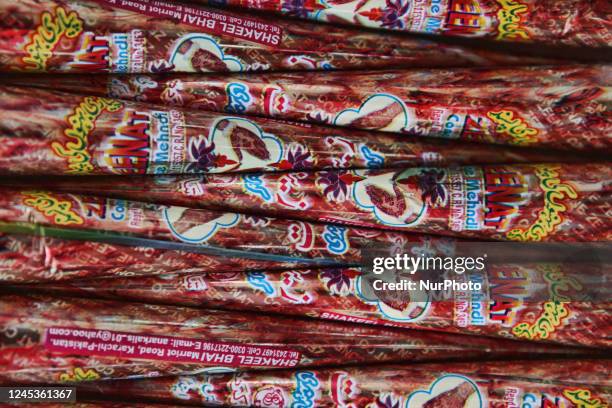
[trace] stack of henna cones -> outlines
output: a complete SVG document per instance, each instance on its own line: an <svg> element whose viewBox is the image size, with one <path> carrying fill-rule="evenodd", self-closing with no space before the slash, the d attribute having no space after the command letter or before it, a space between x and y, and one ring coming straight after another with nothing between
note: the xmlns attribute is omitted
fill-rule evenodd
<svg viewBox="0 0 612 408"><path fill-rule="evenodd" d="M332 0L307 1L0 0L0 386L76 386L78 404L86 407L209 406L281 408L339 407L344 408L604 408L612 402L612 306L610 295L612 224L612 9L605 0ZM394 267L379 273L377 261L409 258L446 260L461 267L406 272ZM432 281L435 275L458 284L441 290L392 290L403 282ZM466 266L466 258L483 256L485 267Z"/></svg>

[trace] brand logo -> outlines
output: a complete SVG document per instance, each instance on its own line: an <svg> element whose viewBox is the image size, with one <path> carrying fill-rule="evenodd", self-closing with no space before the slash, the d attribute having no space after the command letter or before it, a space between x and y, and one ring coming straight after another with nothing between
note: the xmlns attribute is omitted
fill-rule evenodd
<svg viewBox="0 0 612 408"><path fill-rule="evenodd" d="M381 154L374 151L365 145L361 145L359 149L361 153L365 159L367 168L382 168L384 164L384 156Z"/></svg>
<svg viewBox="0 0 612 408"><path fill-rule="evenodd" d="M280 387L272 385L268 385L260 388L254 393L253 398L254 405L259 407L266 408L284 408L286 405L286 397L283 389Z"/></svg>
<svg viewBox="0 0 612 408"><path fill-rule="evenodd" d="M109 67L110 47L110 39L107 37L95 35L91 33L86 33L81 49L77 54L75 58L75 62L70 66L78 70L88 72L100 72L107 71Z"/></svg>
<svg viewBox="0 0 612 408"><path fill-rule="evenodd" d="M70 201L57 198L50 194L43 192L23 192L23 203L28 206L35 209L40 212L46 217L51 220L54 224L63 225L77 224L78 225L83 224L83 219L73 209L73 203Z"/></svg>
<svg viewBox="0 0 612 408"><path fill-rule="evenodd" d="M486 24L486 20L482 14L483 12L479 0L450 0L449 3L445 29L454 34L462 34L466 35L478 33Z"/></svg>
<svg viewBox="0 0 612 408"><path fill-rule="evenodd" d="M598 398L593 397L590 390L584 389L576 389L572 390L563 390L563 396L569 400L578 407L583 408L607 408L608 406L605 402Z"/></svg>
<svg viewBox="0 0 612 408"><path fill-rule="evenodd" d="M518 215L521 205L525 203L528 191L526 182L521 174L504 168L487 168L484 176L485 186L485 205L484 226L501 230L505 230L509 226L511 219Z"/></svg>
<svg viewBox="0 0 612 408"><path fill-rule="evenodd" d="M326 225L324 231L323 238L327 245L327 250L334 254L341 255L347 252L349 248L349 245L347 235L347 231L346 227Z"/></svg>
<svg viewBox="0 0 612 408"><path fill-rule="evenodd" d="M86 371L79 367L77 367L71 372L64 373L60 374L60 382L91 381L100 379L100 375L93 369L89 369Z"/></svg>
<svg viewBox="0 0 612 408"><path fill-rule="evenodd" d="M276 291L272 283L268 280L268 276L262 272L248 272L247 275L247 283L254 288L262 291L268 296L276 296Z"/></svg>
<svg viewBox="0 0 612 408"><path fill-rule="evenodd" d="M543 166L537 166L535 173L540 181L540 187L544 193L544 206L540 212L538 218L531 226L526 229L513 229L507 233L507 238L518 241L540 241L554 231L557 226L562 223L563 219L562 214L567 210L567 206L560 201L564 199L575 199L579 196L573 187L560 181L558 170L559 166Z"/></svg>
<svg viewBox="0 0 612 408"><path fill-rule="evenodd" d="M227 85L226 90L228 101L225 111L232 113L240 114L246 112L253 103L253 98L249 91L248 86L241 83L232 82Z"/></svg>
<svg viewBox="0 0 612 408"><path fill-rule="evenodd" d="M26 45L25 50L29 56L23 58L27 70L36 71L45 71L47 67L47 62L53 55L55 49L63 37L71 39L76 37L83 31L83 22L75 11L68 13L63 9L59 7L55 9L55 15L45 11L41 15L41 23L31 37L31 41Z"/></svg>
<svg viewBox="0 0 612 408"><path fill-rule="evenodd" d="M511 138L510 142L519 145L525 145L536 142L536 137L539 133L537 129L530 128L526 122L516 113L510 110L503 110L499 111L492 111L487 113L487 117L497 125L495 132L506 135Z"/></svg>
<svg viewBox="0 0 612 408"><path fill-rule="evenodd" d="M183 287L188 291L196 291L196 292L208 290L209 286L203 276L186 276L183 281Z"/></svg>
<svg viewBox="0 0 612 408"><path fill-rule="evenodd" d="M293 402L290 408L310 408L314 407L320 383L315 374L307 371L305 372L300 372L296 374L296 388L292 395L293 397Z"/></svg>
<svg viewBox="0 0 612 408"><path fill-rule="evenodd" d="M145 112L137 112L133 110L126 110L122 123L115 130L115 134L105 141L104 146L103 160L109 170L114 173L119 174L146 174L151 148L150 132L151 126L151 116ZM165 118L165 124L169 121L166 113ZM166 132L165 142L169 140Z"/></svg>
<svg viewBox="0 0 612 408"><path fill-rule="evenodd" d="M550 288L551 300L543 304L543 311L535 320L533 324L525 322L518 324L512 328L512 332L516 337L531 339L547 339L558 327L562 325L565 318L569 316L570 312L568 305L569 297L559 293L562 290L566 291L571 288L579 290L583 287L575 279L566 276L558 268L550 270L543 275ZM543 267L550 269L550 266Z"/></svg>
<svg viewBox="0 0 612 408"><path fill-rule="evenodd" d="M273 202L274 198L272 193L266 185L265 180L262 180L262 174L250 174L248 175L244 175L243 177L245 189L249 192L261 197L264 201L269 202Z"/></svg>
<svg viewBox="0 0 612 408"><path fill-rule="evenodd" d="M529 34L525 29L520 27L522 16L520 16L528 11L528 6L517 0L495 0L499 3L501 7L497 14L498 20L498 40L509 40L520 39L524 40L529 39Z"/></svg>
<svg viewBox="0 0 612 408"><path fill-rule="evenodd" d="M120 110L123 106L120 102L105 98L91 97L86 97L80 105L75 109L73 114L67 117L68 128L64 131L64 135L71 141L65 143L64 145L58 142L52 143L51 147L54 153L60 157L68 160L68 173L72 173L79 174L92 172L95 168L91 162L91 156L87 149L88 147L88 136L95 127L95 123L97 119L104 111L113 112Z"/></svg>
<svg viewBox="0 0 612 408"><path fill-rule="evenodd" d="M497 273L492 273L489 279L489 284L492 302L489 308L489 321L501 324L505 326L511 325L514 321L517 311L524 305L524 300L528 295L529 280L527 274L519 268L510 267L506 270L502 270Z"/></svg>

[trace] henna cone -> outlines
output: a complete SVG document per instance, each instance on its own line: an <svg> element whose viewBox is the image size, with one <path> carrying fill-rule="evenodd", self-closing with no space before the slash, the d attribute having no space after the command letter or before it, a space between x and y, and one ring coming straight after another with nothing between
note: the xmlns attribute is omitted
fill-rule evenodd
<svg viewBox="0 0 612 408"><path fill-rule="evenodd" d="M328 171L315 173L212 175L205 177L127 178L59 179L45 186L64 191L81 192L169 204L248 212L256 214L423 233L513 241L572 241L591 242L612 240L609 217L612 171L608 164L532 164L452 168L420 168L401 170Z"/></svg>
<svg viewBox="0 0 612 408"><path fill-rule="evenodd" d="M408 408L437 407L503 407L520 406L520 400L535 400L532 407L543 408L555 402L571 408L583 407L587 402L595 406L605 406L610 402L609 381L610 362L597 360L561 361L533 361L438 364L420 364L412 366L340 367L325 370L227 373L213 373L189 376L136 380L84 383L77 385L78 391L92 398L114 396L128 400L153 401L191 405L216 404L231 407L251 407L280 408L288 406L321 407L404 407Z"/></svg>
<svg viewBox="0 0 612 408"><path fill-rule="evenodd" d="M322 70L367 67L445 66L486 65L527 63L530 59L509 56L502 52L481 51L403 37L393 37L343 28L326 27L304 22L284 22L274 18L257 17L175 2L156 1L154 6L145 1L39 0L22 0L18 2L2 0L0 4L0 51L3 55L0 71L114 73L216 72L278 70ZM535 57L532 62L541 61Z"/></svg>
<svg viewBox="0 0 612 408"><path fill-rule="evenodd" d="M44 90L0 86L0 128L4 133L0 138L0 174L166 174L253 171L257 170L278 171L335 168L403 167L431 163L444 164L499 163L561 160L564 154L442 141L418 141L380 133L295 124L260 118L251 118L185 110L165 109L143 104L99 97L86 97Z"/></svg>
<svg viewBox="0 0 612 408"><path fill-rule="evenodd" d="M33 282L60 281L81 278L96 278L112 276L139 276L174 272L189 273L244 271L265 269L275 270L299 267L306 267L311 264L308 260L276 261L252 258L235 254L223 254L218 251L210 251L203 253L192 247L181 250L164 249L150 242L136 241L132 246L115 244L107 242L84 241L35 236L5 234L0 236L0 282ZM261 236L259 244L265 244L265 239Z"/></svg>
<svg viewBox="0 0 612 408"><path fill-rule="evenodd" d="M412 246L422 244L424 236L356 228L327 224L319 224L254 216L242 214L101 198L92 196L36 191L19 192L11 189L0 189L0 232L49 236L56 238L103 242L189 251L204 251L209 254L255 259L267 261L297 263L301 265L353 265L361 262L373 251L390 255L396 252L408 251Z"/></svg>
<svg viewBox="0 0 612 408"><path fill-rule="evenodd" d="M436 94L443 93L472 98L511 100L515 102L525 101L557 103L573 94L596 94L598 100L609 101L612 69L607 65L575 65L498 67L490 68L436 68L340 72L329 71L323 75L317 72L282 73L216 74L197 75L189 74L168 74L163 76L141 75L106 75L86 76L79 74L6 75L2 80L8 84L23 86L47 88L78 93L83 93L83 81L87 78L87 92L92 95L216 111L225 111L231 113L251 113L303 120L308 115L314 119L315 110L302 103L304 99L316 104L324 91L327 104L319 109L329 109L329 102L339 106L328 114L345 109L339 104L365 100L372 95L386 93L408 101L415 92Z"/></svg>
<svg viewBox="0 0 612 408"><path fill-rule="evenodd" d="M0 376L4 381L27 382L59 382L194 373L208 367L247 368L283 368L337 364L414 361L477 357L524 356L537 352L552 355L565 352L580 356L583 350L548 347L544 349L514 341L471 338L467 343L462 336L429 332L396 331L379 328L214 311L97 301L47 297L3 295L0 301L0 351Z"/></svg>
<svg viewBox="0 0 612 408"><path fill-rule="evenodd" d="M611 45L610 32L611 28L609 3L601 0L452 0L436 1L432 0L407 2L397 1L358 1L336 0L323 3L315 2L290 2L278 0L255 1L225 0L221 3L238 7L276 11L293 16L316 20L393 30L442 35L469 37L481 37L502 41L535 42L581 46L607 47ZM205 4L214 3L209 0L198 0L194 2Z"/></svg>
<svg viewBox="0 0 612 408"><path fill-rule="evenodd" d="M468 291L453 290L442 299L435 299L435 292L422 289L398 291L380 290L380 278L384 282L402 282L396 275L382 276L365 275L360 269L351 268L272 272L181 274L131 278L79 281L58 285L37 285L30 288L86 297L93 296L114 299L125 299L156 303L297 315L362 324L371 324L512 338L517 339L596 347L612 347L612 340L605 335L612 328L611 305L607 300L583 300L605 277L599 278L596 283L586 282L588 265L581 264L580 276L572 274L572 266L558 264L490 264L485 272L471 272L468 280L484 282L485 286L482 290ZM458 282L468 281L467 277L458 274L454 279ZM593 276L606 273L591 266ZM550 325L548 319L553 312L557 317ZM413 275L409 279L418 284L419 278Z"/></svg>
<svg viewBox="0 0 612 408"><path fill-rule="evenodd" d="M612 122L609 115L611 70L605 66L587 67L540 68L536 67L487 70L432 70L318 74L237 75L232 77L182 75L158 77L147 76L97 77L86 92L100 96L151 102L186 108L240 114L244 113L330 125L403 134L407 136L421 136L533 147L542 145L560 149L608 151L611 147ZM7 76L6 83L83 93L82 83L93 81L82 76L46 76L39 78ZM282 131L269 132L281 136ZM401 143L397 140L388 143Z"/></svg>

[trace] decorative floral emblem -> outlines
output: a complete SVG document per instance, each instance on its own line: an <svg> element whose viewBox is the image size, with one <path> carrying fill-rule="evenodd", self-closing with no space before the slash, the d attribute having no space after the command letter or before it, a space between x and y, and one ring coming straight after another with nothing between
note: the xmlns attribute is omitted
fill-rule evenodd
<svg viewBox="0 0 612 408"><path fill-rule="evenodd" d="M359 271L351 269L342 269L324 269L319 273L319 277L324 283L331 294L347 294L355 277L359 275Z"/></svg>
<svg viewBox="0 0 612 408"><path fill-rule="evenodd" d="M229 166L239 164L236 161L228 159L226 155L219 154L215 152L216 147L214 142L209 142L205 139L201 138L196 140L192 140L190 150L190 155L194 161L187 166L186 171L189 172L207 172L215 168Z"/></svg>
<svg viewBox="0 0 612 408"><path fill-rule="evenodd" d="M446 188L443 183L447 174L442 170L430 169L425 169L420 172L418 179L418 186L421 191L421 199L433 208L445 205L447 196L446 192Z"/></svg>
<svg viewBox="0 0 612 408"><path fill-rule="evenodd" d="M386 7L380 8L375 8L357 13L373 21L379 22L381 27L387 28L404 29L406 25L407 17L411 8L411 0L386 0Z"/></svg>
<svg viewBox="0 0 612 408"><path fill-rule="evenodd" d="M314 165L311 153L306 147L299 144L291 144L288 149L287 158L283 160L278 163L271 165L280 170L302 170L311 169Z"/></svg>
<svg viewBox="0 0 612 408"><path fill-rule="evenodd" d="M364 177L358 176L346 171L325 171L320 173L316 181L329 201L334 202L343 202L348 198L349 186L358 181L364 180Z"/></svg>
<svg viewBox="0 0 612 408"><path fill-rule="evenodd" d="M314 0L282 0L281 9L287 14L295 17L304 18L308 17L311 10L323 9L324 7L318 1Z"/></svg>
<svg viewBox="0 0 612 408"><path fill-rule="evenodd" d="M330 124L333 123L333 119L331 115L328 113L324 111L320 110L316 110L308 112L307 117L308 121L312 122L321 123L326 123Z"/></svg>

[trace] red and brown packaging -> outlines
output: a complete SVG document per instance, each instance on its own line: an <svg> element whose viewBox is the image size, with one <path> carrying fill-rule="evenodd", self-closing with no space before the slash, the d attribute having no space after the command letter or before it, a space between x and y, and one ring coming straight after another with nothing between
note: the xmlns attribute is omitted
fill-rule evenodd
<svg viewBox="0 0 612 408"><path fill-rule="evenodd" d="M607 279L601 266L581 264L580 274L574 273L575 265L556 263L488 265L485 271L472 271L452 277L457 283L480 282L480 289L465 290L449 287L449 293L443 296L419 282L418 275L410 275L409 279L417 284L410 290L407 286L401 291L385 288L381 283L400 283L407 278L391 274L379 276L365 273L359 268L328 268L316 270L256 271L241 273L178 274L132 278L119 278L69 282L62 285L38 286L38 289L86 297L93 296L105 298L233 310L252 310L333 320L357 324L384 325L392 327L441 331L606 348L612 347L612 340L605 335L612 326L612 304L606 299L588 298L587 294ZM430 251L432 243L427 242L420 248L415 246L414 251ZM430 273L426 280L435 281ZM591 270L589 277L586 268Z"/></svg>
<svg viewBox="0 0 612 408"><path fill-rule="evenodd" d="M0 87L0 129L5 133L0 138L0 174L50 175L55 174L174 174L210 172L215 173L254 171L300 171L331 168L359 168L400 167L431 164L442 165L558 161L566 156L557 152L435 140L417 139L369 131L358 131L256 118L162 107L95 96L82 96L38 89Z"/></svg>
<svg viewBox="0 0 612 408"><path fill-rule="evenodd" d="M472 50L466 47L446 45L432 41L393 36L393 42L386 36L352 29L323 26L307 22L291 21L285 22L275 18L258 17L178 2L157 1L61 0L1 0L0 5L0 52L3 56L0 71L112 73L212 72L279 70L322 70L367 67L492 65L525 63L525 58L518 58L503 52Z"/></svg>
<svg viewBox="0 0 612 408"><path fill-rule="evenodd" d="M230 113L250 113L267 116L279 116L300 120L304 117L313 115L306 105L299 102L303 98L321 105L332 100L334 105L343 103L342 95L350 101L365 100L369 96L379 93L388 93L405 100L414 92L431 93L444 93L482 99L502 99L514 101L557 102L562 98L581 93L599 93L598 99L609 101L612 70L608 64L573 64L569 65L537 65L506 67L394 69L344 72L327 71L324 76L317 72L283 73L215 74L198 75L190 74L168 74L163 76L141 75L107 75L85 76L81 74L67 74L61 75L47 74L29 75L10 74L1 79L6 83L28 87L39 87L78 93L83 93L82 85L85 77L88 82L87 92L92 95L215 111L224 111Z"/></svg>
<svg viewBox="0 0 612 408"><path fill-rule="evenodd" d="M0 231L7 233L38 235L56 238L81 240L189 251L205 251L209 254L239 257L276 262L285 262L316 266L343 265L361 263L371 250L390 255L407 251L414 245L420 245L425 237L396 232L356 228L327 224L270 218L252 215L154 204L84 195L36 191L18 191L10 189L1 189L0 208Z"/></svg>
<svg viewBox="0 0 612 408"><path fill-rule="evenodd" d="M610 382L607 374L610 370L610 362L605 360L554 360L550 361L535 361L423 364L409 366L343 367L324 369L265 372L211 373L189 376L136 380L83 383L77 386L78 391L94 396L113 396L124 399L194 405L221 405L229 407L257 407L262 408L309 407L387 408L391 407L422 408L446 407L495 408L529 407L534 408L562 407L573 408L605 408L612 397L609 392Z"/></svg>
<svg viewBox="0 0 612 408"><path fill-rule="evenodd" d="M333 170L311 173L220 175L149 178L59 178L47 184L48 188L194 207L239 211L262 215L367 227L463 237L518 241L574 241L591 242L612 240L609 216L612 170L607 163L595 164L548 164L473 166L454 168L412 168L400 170L365 170L343 171Z"/></svg>
<svg viewBox="0 0 612 408"><path fill-rule="evenodd" d="M242 0L196 0L197 3L235 6L239 8L262 9L314 20L418 33L491 39L503 41L536 42L595 47L609 47L612 43L609 3L604 0L452 0L395 1L375 0L364 1L294 2L283 0L246 1Z"/></svg>
<svg viewBox="0 0 612 408"><path fill-rule="evenodd" d="M407 362L445 360L456 358L499 358L505 356L527 356L537 353L552 355L564 353L580 356L584 352L579 349L541 347L508 340L496 340L473 337L466 341L463 336L430 332L404 331L355 325L218 311L78 299L13 295L5 294L0 300L0 377L3 382L49 383L186 374L200 372L207 367L264 369L380 362Z"/></svg>
<svg viewBox="0 0 612 408"><path fill-rule="evenodd" d="M610 69L606 66L587 67L570 66L557 68L540 68L536 67L486 70L472 69L329 73L323 76L317 73L216 76L177 75L160 77L146 76L99 76L87 92L99 96L149 102L178 107L235 114L250 114L311 123L396 133L407 136L428 137L534 147L542 145L560 149L608 151L611 147L612 122L610 118ZM7 77L9 83L82 93L83 76L34 77Z"/></svg>
<svg viewBox="0 0 612 408"><path fill-rule="evenodd" d="M140 245L123 245L109 242L74 240L31 235L1 234L0 239L0 283L60 281L89 278L138 276L177 272L184 273L214 273L259 270L279 270L291 268L307 267L312 264L306 260L269 260L250 257L246 254L223 254L218 251L208 251L204 253L192 247L181 250L162 248L158 245L145 246L152 243L140 241ZM265 245L265 240L261 236L259 243Z"/></svg>

